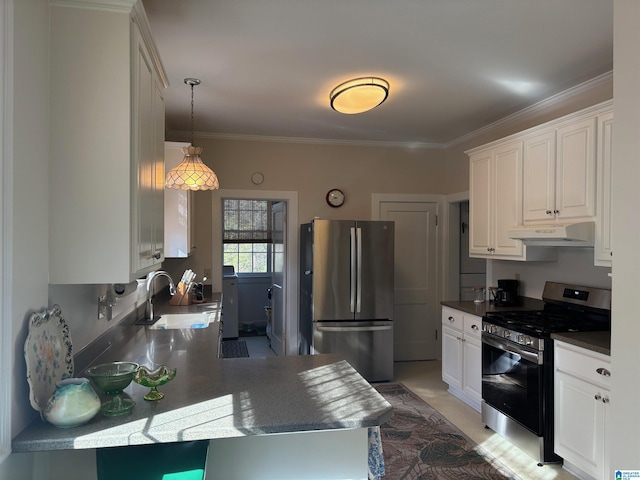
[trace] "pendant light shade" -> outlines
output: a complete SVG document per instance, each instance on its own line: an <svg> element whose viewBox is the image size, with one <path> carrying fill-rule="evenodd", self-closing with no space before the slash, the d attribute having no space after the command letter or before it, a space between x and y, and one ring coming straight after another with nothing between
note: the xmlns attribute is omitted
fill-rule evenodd
<svg viewBox="0 0 640 480"><path fill-rule="evenodd" d="M191 87L191 146L181 148L184 157L180 164L171 169L166 175L165 187L173 189L190 190L214 190L219 188L219 181L214 171L204 164L200 156L203 147L193 147L194 139L194 113L193 90L194 86L201 84L200 80L192 78L187 78L183 81Z"/></svg>
<svg viewBox="0 0 640 480"><path fill-rule="evenodd" d="M362 113L372 109L384 102L388 96L389 90L389 83L384 79L377 77L361 77L344 82L333 89L330 94L330 104L333 109L341 113L348 114L353 114Z"/></svg>
<svg viewBox="0 0 640 480"><path fill-rule="evenodd" d="M202 147L189 146L180 148L184 155L182 162L168 172L166 176L166 187L171 189L194 190L214 190L219 188L219 183L216 174L207 166L202 161L200 154L202 151Z"/></svg>

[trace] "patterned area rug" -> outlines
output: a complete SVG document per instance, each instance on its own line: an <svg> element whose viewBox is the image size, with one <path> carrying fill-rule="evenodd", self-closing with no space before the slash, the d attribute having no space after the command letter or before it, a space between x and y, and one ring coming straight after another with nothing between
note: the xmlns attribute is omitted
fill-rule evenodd
<svg viewBox="0 0 640 480"><path fill-rule="evenodd" d="M394 408L394 414L390 420L381 426L381 435L386 474L383 480L422 480L431 479L480 480L496 480L519 479L516 475L476 444L428 404L401 384L383 384L374 386Z"/></svg>
<svg viewBox="0 0 640 480"><path fill-rule="evenodd" d="M235 340L226 340L222 342L222 358L234 358L249 357L247 345L244 340L233 341Z"/></svg>

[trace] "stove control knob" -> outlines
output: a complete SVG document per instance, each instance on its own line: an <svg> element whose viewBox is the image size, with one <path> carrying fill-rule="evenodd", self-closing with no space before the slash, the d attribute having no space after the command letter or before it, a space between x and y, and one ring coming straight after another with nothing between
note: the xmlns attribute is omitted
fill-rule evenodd
<svg viewBox="0 0 640 480"><path fill-rule="evenodd" d="M506 329L503 332L503 337L509 339L511 335L511 331Z"/></svg>
<svg viewBox="0 0 640 480"><path fill-rule="evenodd" d="M517 337L517 341L518 343L523 345L528 346L532 345L533 343L532 339L528 336L520 334Z"/></svg>

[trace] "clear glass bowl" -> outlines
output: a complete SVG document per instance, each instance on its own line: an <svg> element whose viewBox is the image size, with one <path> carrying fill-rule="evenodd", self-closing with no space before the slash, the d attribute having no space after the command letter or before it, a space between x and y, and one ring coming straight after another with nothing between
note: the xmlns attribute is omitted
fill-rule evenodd
<svg viewBox="0 0 640 480"><path fill-rule="evenodd" d="M138 363L130 362L112 362L90 367L85 372L88 377L99 387L101 391L107 395L121 393L123 389L127 387L131 382L135 374L139 367Z"/></svg>
<svg viewBox="0 0 640 480"><path fill-rule="evenodd" d="M131 382L139 367L138 363L130 362L111 362L88 368L85 373L102 392L106 395L112 395L111 399L103 403L100 410L103 415L108 416L117 416L126 414L130 412L135 404L133 400L123 397L122 392Z"/></svg>

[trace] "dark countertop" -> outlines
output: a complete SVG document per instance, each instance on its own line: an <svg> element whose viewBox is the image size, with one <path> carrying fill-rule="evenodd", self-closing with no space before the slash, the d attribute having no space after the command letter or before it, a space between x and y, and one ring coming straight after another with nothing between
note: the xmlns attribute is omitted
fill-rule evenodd
<svg viewBox="0 0 640 480"><path fill-rule="evenodd" d="M441 305L449 307L470 314L476 315L481 317L488 312L510 311L529 310L542 310L544 307L544 303L542 300L525 297L520 297L521 302L518 306L504 307L498 307L493 304L493 302L476 303L472 301L441 301Z"/></svg>
<svg viewBox="0 0 640 480"><path fill-rule="evenodd" d="M269 358L215 358L218 324L202 329L179 329L157 330L124 322L114 328L120 330L106 351L95 360L95 364L115 360L132 361L149 366L165 364L178 370L175 379L158 388L166 397L158 402L145 401L143 397L150 389L132 382L124 392L136 402L131 414L119 417L105 417L99 414L86 424L75 428L61 429L36 419L12 440L12 451L17 452L95 448L279 433L290 433L317 430L362 428L378 426L390 418L393 410L390 404L343 359L335 355L288 356ZM202 310L205 306L194 305L189 307L170 307L172 312Z"/></svg>
<svg viewBox="0 0 640 480"><path fill-rule="evenodd" d="M552 339L561 341L590 350L599 353L610 356L610 351L611 337L610 332L575 332L553 333L551 336Z"/></svg>
<svg viewBox="0 0 640 480"><path fill-rule="evenodd" d="M540 310L544 308L544 301L525 297L521 297L522 303L516 307L495 307L492 302L486 302L478 304L472 301L442 301L441 305L448 307L470 314L476 315L481 317L487 312L511 311L524 310ZM603 354L610 355L610 332L573 332L555 333L551 335L552 339L559 340Z"/></svg>

